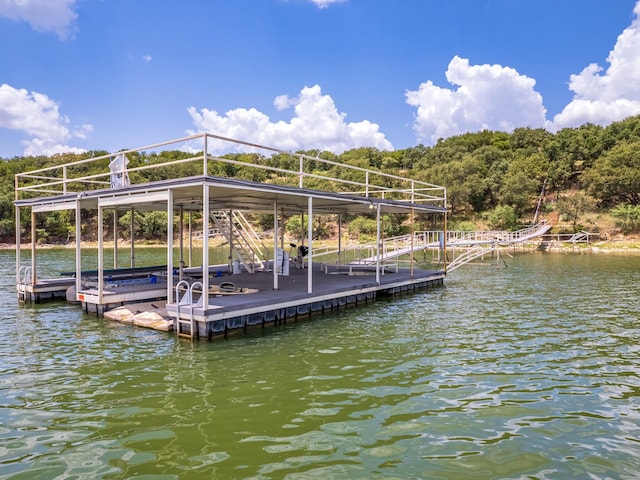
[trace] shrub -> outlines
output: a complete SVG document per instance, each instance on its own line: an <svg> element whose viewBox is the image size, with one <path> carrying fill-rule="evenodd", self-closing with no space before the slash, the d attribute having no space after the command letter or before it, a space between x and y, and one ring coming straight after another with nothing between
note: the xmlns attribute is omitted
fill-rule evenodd
<svg viewBox="0 0 640 480"><path fill-rule="evenodd" d="M518 218L515 209L511 206L507 205L503 205L497 207L491 211L487 212L484 216L490 229L497 230L516 230L518 227Z"/></svg>
<svg viewBox="0 0 640 480"><path fill-rule="evenodd" d="M618 220L618 226L622 228L627 233L631 232L636 230L640 224L640 205L620 204L610 211L611 215Z"/></svg>

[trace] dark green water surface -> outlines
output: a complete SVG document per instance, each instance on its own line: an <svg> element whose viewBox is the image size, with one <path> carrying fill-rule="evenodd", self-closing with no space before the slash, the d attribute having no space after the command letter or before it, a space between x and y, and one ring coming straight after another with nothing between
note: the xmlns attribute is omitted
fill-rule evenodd
<svg viewBox="0 0 640 480"><path fill-rule="evenodd" d="M448 276L444 287L277 328L269 327L223 341L191 343L168 334L122 325L82 314L78 308L61 303L19 307L15 293L14 252L0 252L0 305L0 479L370 479L640 479L640 256L523 254L508 259L506 268L465 266ZM66 270L73 251L43 251L39 259L49 271Z"/></svg>

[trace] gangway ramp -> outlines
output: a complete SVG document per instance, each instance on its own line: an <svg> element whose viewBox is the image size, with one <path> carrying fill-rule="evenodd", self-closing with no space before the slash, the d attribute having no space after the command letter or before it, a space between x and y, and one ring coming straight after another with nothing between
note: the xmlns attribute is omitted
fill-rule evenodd
<svg viewBox="0 0 640 480"><path fill-rule="evenodd" d="M464 258L468 257L467 262L457 261L461 265L492 251L499 246L506 246L526 242L541 236L548 232L552 228L545 221L513 232L505 231L446 231L446 248L469 250L466 254L459 256ZM422 231L406 235L388 238L383 240L380 255L376 254L376 244L361 246L360 249L367 249L372 255L349 262L353 264L373 264L378 261L383 262L416 252L428 249L442 249L444 245L444 232L436 231Z"/></svg>

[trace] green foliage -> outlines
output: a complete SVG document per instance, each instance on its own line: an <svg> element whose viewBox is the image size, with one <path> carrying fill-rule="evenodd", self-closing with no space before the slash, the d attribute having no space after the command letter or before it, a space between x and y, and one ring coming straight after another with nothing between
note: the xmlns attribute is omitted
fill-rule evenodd
<svg viewBox="0 0 640 480"><path fill-rule="evenodd" d="M301 240L306 237L306 225L303 226L301 216L298 215L287 218L285 226L285 231L290 235L297 239Z"/></svg>
<svg viewBox="0 0 640 480"><path fill-rule="evenodd" d="M35 236L37 240L36 243L39 244L44 244L48 243L49 239L48 231L46 229L42 228L36 228L36 234Z"/></svg>
<svg viewBox="0 0 640 480"><path fill-rule="evenodd" d="M13 196L8 192L0 193L0 240L11 241L15 238L15 211L13 205Z"/></svg>
<svg viewBox="0 0 640 480"><path fill-rule="evenodd" d="M46 215L39 215L44 219L40 224L44 225L45 237L48 241L63 242L70 240L75 230L72 224L74 223L73 212L68 210L59 211L51 212Z"/></svg>
<svg viewBox="0 0 640 480"><path fill-rule="evenodd" d="M348 233L350 238L361 241L370 241L375 239L377 235L377 223L375 217L365 216L357 216L348 222ZM381 237L387 238L408 233L408 227L402 224L402 218L396 215L383 215L381 219Z"/></svg>
<svg viewBox="0 0 640 480"><path fill-rule="evenodd" d="M574 233L576 233L584 228L577 223L580 216L595 206L595 203L592 198L581 192L577 192L571 195L566 195L559 198L557 202L557 209L565 218L571 221Z"/></svg>
<svg viewBox="0 0 640 480"><path fill-rule="evenodd" d="M252 223L255 226L260 230L265 231L269 230L273 230L274 222L274 214L259 214L253 216Z"/></svg>
<svg viewBox="0 0 640 480"><path fill-rule="evenodd" d="M602 127L591 124L586 124L574 129L564 129L557 132L548 149L550 161L549 179L551 183L551 189L556 191L580 186L580 177L582 173L592 167L595 161L607 147L603 137L605 132Z"/></svg>
<svg viewBox="0 0 640 480"><path fill-rule="evenodd" d="M453 231L457 231L470 232L478 230L478 229L475 223L470 221L451 221L448 226L448 230Z"/></svg>
<svg viewBox="0 0 640 480"><path fill-rule="evenodd" d="M640 139L629 142L618 144L600 157L596 161L593 167L582 175L584 184L588 193L605 205L614 205L620 203L640 204Z"/></svg>
<svg viewBox="0 0 640 480"><path fill-rule="evenodd" d="M510 207L518 218L525 214L527 211L531 211L535 197L538 193L539 183L536 179L530 177L526 172L519 170L515 170L506 175L501 188L500 199L501 206L506 207Z"/></svg>
<svg viewBox="0 0 640 480"><path fill-rule="evenodd" d="M134 211L134 220L133 229L135 238L140 239L161 240L165 241L167 238L167 213L164 211L154 211L146 212ZM119 230L119 234L122 238L130 240L131 234L131 212L128 211L118 217ZM174 232L176 229L176 225L174 225Z"/></svg>
<svg viewBox="0 0 640 480"><path fill-rule="evenodd" d="M308 237L308 229L307 218L305 215L304 224L300 215L296 215L288 218L285 225L285 230L287 233L300 241ZM321 239L328 238L330 234L330 230L328 224L329 216L323 215L314 215L312 229L313 239Z"/></svg>
<svg viewBox="0 0 640 480"><path fill-rule="evenodd" d="M519 227L517 212L511 205L501 205L490 211L485 213L484 217L487 222L490 229L495 230L515 230Z"/></svg>
<svg viewBox="0 0 640 480"><path fill-rule="evenodd" d="M368 241L375 238L377 234L377 226L375 218L361 216L357 216L348 223L348 231L349 237L355 240Z"/></svg>
<svg viewBox="0 0 640 480"><path fill-rule="evenodd" d="M435 146L422 145L390 152L368 147L357 148L337 154L315 150L302 152L314 158L331 160L335 166L311 159L304 162L318 178L305 177L303 185L307 188L344 192L346 186L320 177L326 175L348 181L365 182L365 172L344 169L341 163L446 186L449 210L453 217L474 218L492 218L491 224L512 226L526 221L533 213L543 182L547 180L547 190L559 196L562 191L582 191L602 206L615 209L617 205L640 206L640 115L604 127L588 124L575 128L566 128L553 134L542 129L519 128L510 133L485 130L439 140ZM107 154L104 150L78 154L13 158L0 161L0 241L9 242L15 240L14 174ZM250 161L295 173L299 168L299 160L286 153L264 156L253 152L225 155L229 163L209 162L207 175L297 186L297 178L252 167ZM202 153L176 151L128 153L131 182L150 181L202 175ZM69 211L37 216L36 227L48 241L63 242L74 232L75 218ZM166 239L166 214L136 212L134 233L138 238ZM95 180L107 180L109 159L100 162L83 164L74 167L76 175L103 175ZM578 228L577 217L588 207L574 204L579 198L558 200L558 210ZM375 237L371 218L359 217L350 221L349 230L353 235ZM405 231L400 220L384 216L384 236L395 235ZM285 227L298 238L305 236L306 227L293 217ZM314 217L314 236L328 235L328 220ZM95 212L82 211L83 223L85 231L94 231ZM130 216L129 212L120 216L120 235L128 238ZM389 187L395 186L397 181L371 175L370 182ZM179 161L172 166L135 171L168 160ZM29 237L29 212L24 209L23 238ZM105 216L105 236L111 236L113 216ZM272 229L272 215L264 215L261 222L264 229ZM627 227L633 224L621 218ZM90 188L102 188L99 183Z"/></svg>
<svg viewBox="0 0 640 480"><path fill-rule="evenodd" d="M122 238L129 240L131 239L131 232L132 228L131 221L131 213L132 212L128 211L123 214L119 216L118 221L119 227L119 233ZM134 215L133 230L134 237L139 237L141 230L140 226L141 226L143 214L138 211L134 211Z"/></svg>
<svg viewBox="0 0 640 480"><path fill-rule="evenodd" d="M145 212L141 224L141 237L148 239L157 239L165 241L167 240L167 213L163 211L153 211L149 212Z"/></svg>
<svg viewBox="0 0 640 480"><path fill-rule="evenodd" d="M635 231L640 225L640 205L620 204L613 208L610 212L611 215L618 220L620 227L627 233Z"/></svg>

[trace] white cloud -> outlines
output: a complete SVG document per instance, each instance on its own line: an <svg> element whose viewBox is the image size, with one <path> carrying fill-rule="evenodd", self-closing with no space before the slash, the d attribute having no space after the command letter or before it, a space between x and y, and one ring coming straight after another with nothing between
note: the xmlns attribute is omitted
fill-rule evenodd
<svg viewBox="0 0 640 480"><path fill-rule="evenodd" d="M72 136L78 138L83 139L87 139L93 131L93 126L89 124L84 124L82 125L73 127Z"/></svg>
<svg viewBox="0 0 640 480"><path fill-rule="evenodd" d="M23 154L26 156L37 156L41 155L46 156L51 156L63 153L74 153L79 154L87 151L85 149L58 144L52 144L36 138L29 141L24 142L25 148Z"/></svg>
<svg viewBox="0 0 640 480"><path fill-rule="evenodd" d="M50 155L63 152L80 152L85 150L60 144L72 138L85 138L93 129L91 125L85 125L74 127L72 132L69 127L70 121L68 117L60 114L58 104L42 93L28 91L24 89L18 89L3 83L0 87L0 128L20 131L33 138L22 143L25 147L24 155Z"/></svg>
<svg viewBox="0 0 640 480"><path fill-rule="evenodd" d="M407 104L417 107L413 127L419 141L432 144L439 139L463 133L487 129L505 131L510 131L515 128L528 126L533 128L544 127L546 111L543 104L541 95L535 91L535 80L518 73L515 69L498 65L470 65L468 60L456 56L451 60L446 73L446 79L453 85L459 86L454 90L435 86L431 81L421 84L418 91L406 91Z"/></svg>
<svg viewBox="0 0 640 480"><path fill-rule="evenodd" d="M150 55L144 55L143 54L142 59L144 62L148 62L152 61L152 56Z"/></svg>
<svg viewBox="0 0 640 480"><path fill-rule="evenodd" d="M338 3L348 1L346 0L311 0L311 2L317 5L320 9L326 8L330 5L334 3Z"/></svg>
<svg viewBox="0 0 640 480"><path fill-rule="evenodd" d="M47 32L52 31L56 33L61 40L65 40L73 36L76 30L75 22L78 17L74 10L76 0L0 0L0 15L16 21L26 21L31 27L37 31Z"/></svg>
<svg viewBox="0 0 640 480"><path fill-rule="evenodd" d="M609 66L606 70L597 64L591 64L584 68L579 74L571 75L569 85L570 90L575 93L573 100L558 114L554 118L552 128L557 129L568 127L575 127L589 122L601 125L605 125L640 113L640 0L634 8L635 17L630 26L622 32L607 59Z"/></svg>
<svg viewBox="0 0 640 480"><path fill-rule="evenodd" d="M274 103L279 110L294 105L294 114L289 122L281 121L273 123L267 115L253 108L249 109L239 108L229 111L222 115L215 111L204 108L199 111L194 107L187 108L197 132L206 132L290 151L314 149L326 150L339 153L349 149L365 146L375 147L382 150L390 150L394 147L379 130L379 125L366 121L347 123L345 120L346 114L338 112L333 99L328 95L322 95L320 86L304 87L296 99L284 95L276 97Z"/></svg>
<svg viewBox="0 0 640 480"><path fill-rule="evenodd" d="M295 99L291 99L288 95L280 95L275 98L273 103L277 110L284 110L290 107L295 105L296 101Z"/></svg>
<svg viewBox="0 0 640 480"><path fill-rule="evenodd" d="M428 81L420 85L418 91L406 91L407 104L417 108L413 126L418 140L433 144L439 138L486 129L509 131L517 127L545 127L552 131L568 127L576 127L589 122L604 126L627 117L640 114L640 0L634 7L634 18L630 26L622 32L606 60L609 66L606 70L596 63L590 64L579 73L570 76L569 89L574 92L574 98L559 114L555 115L552 122L545 119L546 113L540 94L534 90L535 80L520 74L514 69L497 65L469 65L469 61L455 56L450 63L446 74L447 80L458 89L441 88Z"/></svg>

